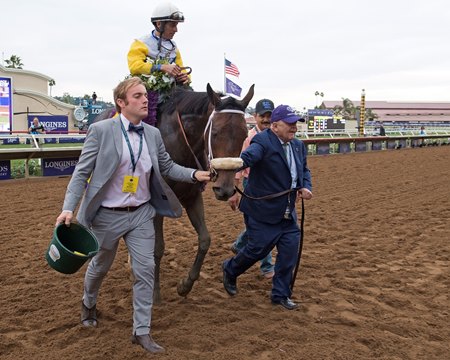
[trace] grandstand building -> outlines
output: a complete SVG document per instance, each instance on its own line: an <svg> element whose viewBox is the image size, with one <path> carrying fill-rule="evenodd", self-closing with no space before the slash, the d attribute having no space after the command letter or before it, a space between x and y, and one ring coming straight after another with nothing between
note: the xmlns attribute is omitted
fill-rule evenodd
<svg viewBox="0 0 450 360"><path fill-rule="evenodd" d="M390 126L410 128L415 128L423 126L427 128L432 127L450 127L450 102L399 102L377 101L365 101L365 105L366 109L371 109L373 113L378 116L373 119L365 119L368 125L381 123L385 126ZM331 110L337 105L342 106L342 101L324 101L323 106L327 109ZM353 101L355 107L360 107L360 101Z"/></svg>
<svg viewBox="0 0 450 360"><path fill-rule="evenodd" d="M6 68L0 65L0 132L27 131L31 122L34 117L38 118L40 122L44 124L45 128L51 132L66 132L72 130L76 130L75 125L76 121L74 115L75 106L58 101L49 95L49 82L53 79L48 76L37 72L27 70L12 68Z"/></svg>

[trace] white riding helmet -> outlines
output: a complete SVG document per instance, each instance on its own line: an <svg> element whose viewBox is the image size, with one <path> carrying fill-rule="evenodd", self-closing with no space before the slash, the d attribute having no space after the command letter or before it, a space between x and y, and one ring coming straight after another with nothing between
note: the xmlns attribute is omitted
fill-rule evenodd
<svg viewBox="0 0 450 360"><path fill-rule="evenodd" d="M184 16L182 12L173 4L169 2L164 2L159 4L158 4L154 10L151 18L151 22L154 23L158 21L167 21L184 22Z"/></svg>

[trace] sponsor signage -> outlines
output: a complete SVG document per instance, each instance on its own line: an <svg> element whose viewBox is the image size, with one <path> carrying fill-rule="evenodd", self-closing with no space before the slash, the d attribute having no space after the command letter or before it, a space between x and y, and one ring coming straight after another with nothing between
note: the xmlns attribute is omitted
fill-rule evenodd
<svg viewBox="0 0 450 360"><path fill-rule="evenodd" d="M85 138L60 138L59 141L59 143L84 143Z"/></svg>
<svg viewBox="0 0 450 360"><path fill-rule="evenodd" d="M321 109L308 109L308 117L318 116L333 117L334 113L334 111L333 110Z"/></svg>
<svg viewBox="0 0 450 360"><path fill-rule="evenodd" d="M320 143L318 144L317 145L317 153L318 155L322 155L329 154L330 152L330 144L328 143Z"/></svg>
<svg viewBox="0 0 450 360"><path fill-rule="evenodd" d="M19 138L6 138L8 139L3 139L3 145L13 145L20 144L20 142Z"/></svg>
<svg viewBox="0 0 450 360"><path fill-rule="evenodd" d="M7 161L0 161L0 180L10 179L11 177L11 167L10 160L5 160Z"/></svg>
<svg viewBox="0 0 450 360"><path fill-rule="evenodd" d="M71 175L73 172L78 162L78 157L74 158L66 158L42 159L42 172L43 176L52 176Z"/></svg>
<svg viewBox="0 0 450 360"><path fill-rule="evenodd" d="M34 118L37 118L42 125L43 125L45 130L47 134L50 133L67 133L69 129L68 128L68 116L58 115L53 116L43 115L28 115L28 127L30 127L32 123Z"/></svg>
<svg viewBox="0 0 450 360"><path fill-rule="evenodd" d="M0 131L12 131L12 113L13 115L12 108L12 93L11 78L0 77Z"/></svg>

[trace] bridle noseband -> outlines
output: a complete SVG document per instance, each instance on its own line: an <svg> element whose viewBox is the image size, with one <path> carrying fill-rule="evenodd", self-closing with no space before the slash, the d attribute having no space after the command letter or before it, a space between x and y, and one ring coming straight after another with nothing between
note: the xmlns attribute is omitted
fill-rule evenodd
<svg viewBox="0 0 450 360"><path fill-rule="evenodd" d="M205 150L207 157L211 179L212 183L216 181L218 177L218 170L234 170L239 169L242 165L242 160L239 158L214 158L212 148L212 135L213 119L216 113L236 113L245 116L245 112L240 110L228 109L224 109L222 110L213 110L209 118L204 131L204 138L206 146Z"/></svg>

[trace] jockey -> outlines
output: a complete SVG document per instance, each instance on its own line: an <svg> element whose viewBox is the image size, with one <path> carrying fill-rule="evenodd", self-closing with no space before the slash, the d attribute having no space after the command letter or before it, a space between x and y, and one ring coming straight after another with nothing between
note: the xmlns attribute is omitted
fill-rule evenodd
<svg viewBox="0 0 450 360"><path fill-rule="evenodd" d="M131 75L150 75L156 72L161 72L167 74L179 84L190 84L190 77L182 70L184 66L179 50L172 39L177 31L177 26L179 22L184 22L184 15L176 6L168 2L165 2L158 5L154 10L151 20L155 28L151 33L133 42L128 53L128 64Z"/></svg>

